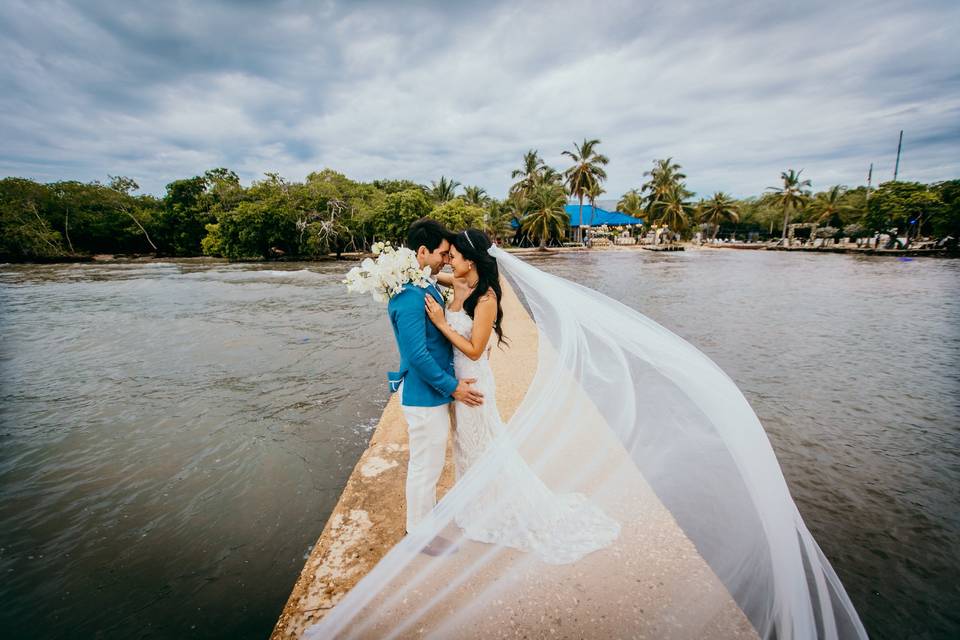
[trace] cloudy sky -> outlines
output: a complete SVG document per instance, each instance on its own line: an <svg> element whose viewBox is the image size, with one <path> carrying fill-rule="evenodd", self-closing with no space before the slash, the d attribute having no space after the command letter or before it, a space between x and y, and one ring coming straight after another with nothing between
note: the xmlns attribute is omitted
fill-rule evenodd
<svg viewBox="0 0 960 640"><path fill-rule="evenodd" d="M610 159L606 196L615 198L641 183L654 158L672 156L687 172L689 186L701 196L720 189L741 197L759 193L788 168L802 169L816 187L863 184L872 161L875 182L892 178L899 130L905 130L900 179L930 181L960 177L960 2L922 2L616 2L184 2L3 0L0 6L0 173L46 181L107 179L107 174L132 176L147 193L161 194L166 183L222 165L234 169L246 184L271 170L298 181L311 171L330 166L355 179L407 178L426 183L445 175L502 197L525 151L534 148L558 170L568 165L560 153L585 137L602 139L601 149Z"/></svg>

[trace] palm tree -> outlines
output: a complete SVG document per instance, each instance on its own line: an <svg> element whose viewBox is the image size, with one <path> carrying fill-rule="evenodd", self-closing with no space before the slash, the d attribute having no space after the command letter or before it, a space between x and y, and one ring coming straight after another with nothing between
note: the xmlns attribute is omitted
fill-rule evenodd
<svg viewBox="0 0 960 640"><path fill-rule="evenodd" d="M685 198L693 194L685 189L684 181L687 176L680 172L681 166L672 162L672 158L654 160L654 169L644 172L644 176L650 176L649 180L643 185L641 190L646 200L645 212L651 219L657 217L659 204L667 199L672 191L682 188Z"/></svg>
<svg viewBox="0 0 960 640"><path fill-rule="evenodd" d="M509 201L501 201L489 199L483 219L483 230L491 236L495 242L499 243L500 239L504 238L513 233L513 229L510 223L514 216L513 208Z"/></svg>
<svg viewBox="0 0 960 640"><path fill-rule="evenodd" d="M784 216L781 242L786 243L787 229L791 211L803 207L809 199L811 181L809 179L801 181L800 176L803 170L797 171L791 169L780 174L783 181L783 187L768 187L768 190L772 190L776 195L774 202L783 210Z"/></svg>
<svg viewBox="0 0 960 640"><path fill-rule="evenodd" d="M485 190L478 186L465 186L464 191L465 191L463 199L468 204L476 206L484 206L490 199Z"/></svg>
<svg viewBox="0 0 960 640"><path fill-rule="evenodd" d="M719 229L720 222L725 219L735 223L739 221L739 205L729 196L722 192L716 192L711 199L704 201L699 208L701 213L701 222L705 222L713 225L713 231L711 239L715 239Z"/></svg>
<svg viewBox="0 0 960 640"><path fill-rule="evenodd" d="M689 218L694 210L694 206L686 199L690 193L682 185L668 191L662 200L657 201L657 208L659 215L657 222L667 225L671 230L680 231L686 228L689 222Z"/></svg>
<svg viewBox="0 0 960 640"><path fill-rule="evenodd" d="M437 203L443 203L453 199L455 196L455 189L462 184L451 179L447 180L443 175L438 182L431 181L430 197Z"/></svg>
<svg viewBox="0 0 960 640"><path fill-rule="evenodd" d="M539 249L546 252L546 242L553 233L560 233L568 222L568 218L565 211L566 194L562 186L540 183L533 187L528 197L524 201L524 212L520 223L525 233L539 238Z"/></svg>
<svg viewBox="0 0 960 640"><path fill-rule="evenodd" d="M843 227L845 215L850 212L850 207L844 202L843 202L846 190L842 185L835 185L825 192L817 193L813 199L809 204L809 209L817 216L816 220L818 224L826 221L827 223L837 227Z"/></svg>
<svg viewBox="0 0 960 640"><path fill-rule="evenodd" d="M537 182L542 183L558 185L563 185L563 176L550 166L544 166L537 178Z"/></svg>
<svg viewBox="0 0 960 640"><path fill-rule="evenodd" d="M594 183L591 187L587 194L587 197L591 207L591 213L588 227L592 227L596 208L596 201L605 191L600 185L599 183Z"/></svg>
<svg viewBox="0 0 960 640"><path fill-rule="evenodd" d="M609 159L605 156L596 152L595 147L601 143L599 139L584 140L582 145L574 144L574 151L564 150L562 154L570 157L574 164L564 172L568 192L579 200L578 234L578 240L582 241L582 211L583 201L595 184L602 183L607 177L606 173L602 167L608 163Z"/></svg>
<svg viewBox="0 0 960 640"><path fill-rule="evenodd" d="M638 217L642 214L643 197L637 189L631 189L622 196L616 207L617 211L631 216Z"/></svg>
<svg viewBox="0 0 960 640"><path fill-rule="evenodd" d="M512 185L509 192L510 195L515 195L526 196L538 180L546 166L538 154L536 150L531 149L524 155L523 164L521 169L513 170L511 174L512 179L520 178L520 180Z"/></svg>

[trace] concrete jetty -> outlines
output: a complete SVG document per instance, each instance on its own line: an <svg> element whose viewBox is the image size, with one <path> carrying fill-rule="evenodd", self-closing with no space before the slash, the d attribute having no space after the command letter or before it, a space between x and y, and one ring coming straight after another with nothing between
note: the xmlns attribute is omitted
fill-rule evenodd
<svg viewBox="0 0 960 640"><path fill-rule="evenodd" d="M684 245L679 243L670 243L672 244L652 245L641 245L641 249L649 251L655 251L659 252L670 251L684 251L685 249Z"/></svg>
<svg viewBox="0 0 960 640"><path fill-rule="evenodd" d="M495 637L558 638L621 637L629 627L630 637L681 638L758 638L742 612L632 464L611 434L606 443L610 458L590 485L615 487L617 492L607 504L616 504L622 530L618 542L571 565L546 565L511 549L501 549L483 572L493 573L448 590L433 613L398 634L402 637L420 637L429 632L441 637ZM328 612L404 535L404 487L407 458L406 427L396 394L392 394L367 448L357 463L340 498L296 582L271 636L273 640L296 638ZM520 404L535 373L538 360L538 337L535 325L509 286L504 284L504 327L512 345L502 350L494 346L490 357L497 384L497 404L503 419L507 422ZM492 547L470 542L458 553L445 558L423 558L422 562L431 564L426 580L416 586L421 598L451 585L462 568ZM362 637L382 637L411 607L405 600L373 603ZM492 595L475 584L495 580L498 565L516 567L510 583ZM482 620L451 628L451 612L464 610L467 604L484 607ZM447 461L437 493L442 496L453 483L452 447L448 441ZM562 457L558 457L559 469L543 470L545 482L556 483L564 471ZM568 447L573 456L584 443L571 442ZM598 449L595 439L588 446Z"/></svg>

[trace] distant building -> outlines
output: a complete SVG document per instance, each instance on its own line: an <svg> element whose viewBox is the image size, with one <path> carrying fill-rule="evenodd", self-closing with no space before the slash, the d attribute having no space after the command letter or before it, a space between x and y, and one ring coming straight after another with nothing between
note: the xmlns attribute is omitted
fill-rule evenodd
<svg viewBox="0 0 960 640"><path fill-rule="evenodd" d="M593 227L605 224L609 226L619 226L640 225L645 224L643 220L619 212L606 210L599 207L594 208L588 204L584 204L582 210L583 227ZM579 204L566 204L565 210L570 219L570 227L575 228L579 227ZM517 228L519 224L515 219L511 223L512 228Z"/></svg>

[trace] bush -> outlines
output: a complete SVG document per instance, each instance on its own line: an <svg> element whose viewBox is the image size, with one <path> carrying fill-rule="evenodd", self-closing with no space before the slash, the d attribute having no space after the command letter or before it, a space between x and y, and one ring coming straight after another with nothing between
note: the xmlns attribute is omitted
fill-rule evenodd
<svg viewBox="0 0 960 640"><path fill-rule="evenodd" d="M207 245L214 247L218 244L221 255L232 260L238 260L254 258L267 258L271 256L271 248L275 247L289 253L296 246L297 232L294 221L273 209L269 204L261 202L243 202L235 209L221 214L214 236Z"/></svg>
<svg viewBox="0 0 960 640"><path fill-rule="evenodd" d="M208 234L201 240L201 248L204 255L223 257L222 240L220 233L220 226L218 222L216 224L208 224L204 226Z"/></svg>
<svg viewBox="0 0 960 640"><path fill-rule="evenodd" d="M468 204L460 198L456 198L438 205L431 211L430 216L451 230L458 232L468 228L482 228L485 212L483 208Z"/></svg>
<svg viewBox="0 0 960 640"><path fill-rule="evenodd" d="M431 211L431 205L426 195L420 189L408 189L389 194L385 199L382 205L375 210L369 219L369 223L374 239L388 240L400 245L405 239L407 231L411 223L422 217L427 216Z"/></svg>
<svg viewBox="0 0 960 640"><path fill-rule="evenodd" d="M814 233L814 238L832 238L836 236L839 230L837 228L829 226L825 226L816 229Z"/></svg>
<svg viewBox="0 0 960 640"><path fill-rule="evenodd" d="M14 259L19 260L60 256L66 253L62 244L62 235L57 231L53 230L47 222L35 216L32 218L22 213L17 212L14 207L3 205L0 209L0 259Z"/></svg>

